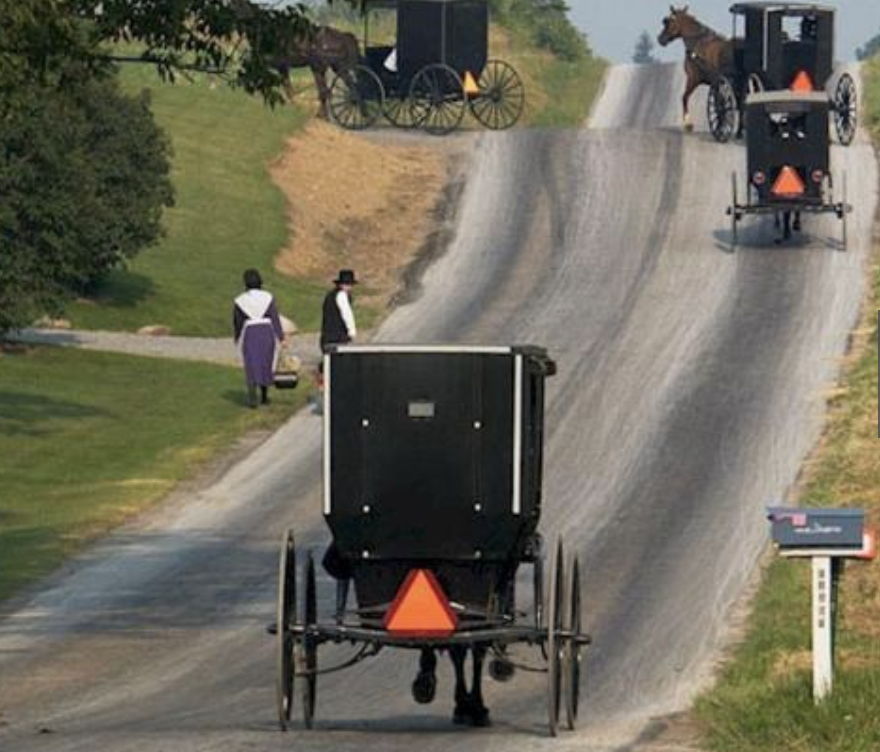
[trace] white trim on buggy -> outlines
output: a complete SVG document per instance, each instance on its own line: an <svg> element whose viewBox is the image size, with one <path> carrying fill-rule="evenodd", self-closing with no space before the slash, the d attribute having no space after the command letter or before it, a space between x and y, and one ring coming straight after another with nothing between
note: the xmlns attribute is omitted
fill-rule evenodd
<svg viewBox="0 0 880 752"><path fill-rule="evenodd" d="M336 348L336 352L343 354L348 353L360 354L389 353L439 353L486 354L509 354L513 353L513 348L508 346L472 346L450 345L344 345Z"/></svg>
<svg viewBox="0 0 880 752"><path fill-rule="evenodd" d="M519 515L521 511L521 467L522 445L522 407L523 385L523 355L516 355L514 361L514 370L513 441L512 511L514 515Z"/></svg>
<svg viewBox="0 0 880 752"><path fill-rule="evenodd" d="M331 512L331 428L330 424L331 412L330 388L331 384L331 357L326 353L323 358L323 456L324 514L328 516Z"/></svg>

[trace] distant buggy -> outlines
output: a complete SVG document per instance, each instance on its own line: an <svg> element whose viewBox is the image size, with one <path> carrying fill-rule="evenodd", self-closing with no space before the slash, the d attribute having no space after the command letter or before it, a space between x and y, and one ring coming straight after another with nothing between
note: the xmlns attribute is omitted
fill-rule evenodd
<svg viewBox="0 0 880 752"><path fill-rule="evenodd" d="M748 127L745 105L748 94L766 91L793 90L803 93L824 91L834 84L834 43L835 11L833 7L809 3L744 2L731 6L734 23L733 38L733 65L718 76L711 87L708 98L708 119L710 131L717 141L726 142ZM840 144L849 145L856 135L858 105L856 85L852 77L845 72L837 76L833 91L827 95ZM744 27L744 33L740 34L740 26Z"/></svg>
<svg viewBox="0 0 880 752"><path fill-rule="evenodd" d="M312 727L319 675L346 668L392 647L419 652L421 668L412 694L419 703L432 701L430 682L435 652L449 653L456 667L456 713L484 711L480 687L483 659L488 659L490 674L497 680L509 680L517 668L545 673L549 731L555 735L562 718L573 729L578 715L582 653L590 638L584 633L580 572L577 556L564 557L561 538L550 548L549 567L538 527L541 508L545 381L556 369L542 349L527 347L340 347L325 357L323 514L333 536L324 564L337 578L334 612L319 614L314 558L296 550L293 530L284 534L280 560L277 615L277 708L282 729L290 723L295 683L300 683L305 726ZM319 649L326 644L352 645L350 658L326 668L319 663ZM517 571L524 565L531 567L532 597L523 604L516 589ZM465 651L473 655L474 675L470 691L464 688L463 665ZM530 646L536 655L525 661L513 647ZM349 583L354 586L354 603L350 603Z"/></svg>
<svg viewBox="0 0 880 752"><path fill-rule="evenodd" d="M519 121L525 105L525 88L515 68L503 61L489 58L489 25L487 0L364 0L364 56L362 63L337 75L331 84L329 109L332 119L343 128L358 130L371 127L383 116L394 126L402 128L421 128L434 135L445 135L457 129L468 111L485 127L494 130L508 129ZM370 40L370 16L373 9L396 9L396 43L390 46L373 44Z"/></svg>
<svg viewBox="0 0 880 752"><path fill-rule="evenodd" d="M773 215L782 239L788 239L793 231L800 230L801 214L833 213L841 222L843 248L847 241L847 215L853 208L847 204L845 173L841 179L839 201L830 165L829 103L824 94L781 91L752 94L746 99L746 120L747 174L744 203L740 203L739 180L735 172L732 179L732 205L727 209L731 220L732 245L737 243L739 222L747 215Z"/></svg>

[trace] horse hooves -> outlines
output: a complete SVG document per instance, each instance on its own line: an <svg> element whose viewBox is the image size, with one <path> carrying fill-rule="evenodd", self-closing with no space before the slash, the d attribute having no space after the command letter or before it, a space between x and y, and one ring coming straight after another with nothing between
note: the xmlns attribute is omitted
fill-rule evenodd
<svg viewBox="0 0 880 752"><path fill-rule="evenodd" d="M430 672L420 672L417 676L412 685L412 694L416 703L421 704L430 704L434 700L436 692L436 677L434 673Z"/></svg>
<svg viewBox="0 0 880 752"><path fill-rule="evenodd" d="M488 709L483 707L473 709L471 716L471 724L473 727L484 728L491 726L491 721Z"/></svg>
<svg viewBox="0 0 880 752"><path fill-rule="evenodd" d="M484 706L476 706L470 703L462 703L456 705L453 715L453 723L460 725L469 725L473 727L483 728L491 726L491 721L488 709Z"/></svg>
<svg viewBox="0 0 880 752"><path fill-rule="evenodd" d="M498 659L492 659L489 664L489 674L496 682L508 682L514 677L515 671L515 667L507 661Z"/></svg>

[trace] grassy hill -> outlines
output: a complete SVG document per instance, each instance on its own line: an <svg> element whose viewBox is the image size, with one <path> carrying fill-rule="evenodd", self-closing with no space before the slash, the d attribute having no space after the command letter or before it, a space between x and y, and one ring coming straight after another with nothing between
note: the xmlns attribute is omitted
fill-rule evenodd
<svg viewBox="0 0 880 752"><path fill-rule="evenodd" d="M294 87L302 92L299 106L269 110L261 101L202 76L173 85L162 82L149 67L125 66L121 75L128 90L150 89L156 118L170 136L174 149L173 180L177 193L177 206L166 214L167 237L156 247L143 252L125 268L111 273L91 298L75 302L68 311L74 326L91 329L132 330L151 324L168 325L175 334L222 336L229 333L230 301L239 290L242 269L253 266L262 270L267 287L277 295L282 310L292 315L302 329L315 329L319 323L319 302L326 280L293 279L274 271L274 258L285 245L289 230L284 198L269 176L269 164L282 152L286 139L304 125L315 110L310 74L301 71L295 78ZM540 28L520 10L510 7L503 14L506 23L493 27L491 55L511 61L525 79L528 101L524 124L540 126L575 126L585 118L601 81L605 63L593 56L584 40L581 54L564 56L538 41ZM336 21L361 31L350 12L334 11ZM373 36L392 32L380 23Z"/></svg>
<svg viewBox="0 0 880 752"><path fill-rule="evenodd" d="M230 333L231 300L240 291L242 270L252 266L260 269L268 286L277 295L281 308L306 324L314 324L320 287L276 274L272 262L288 236L285 200L268 175L268 164L282 151L286 138L307 120L304 110L293 106L270 110L260 100L199 75L190 83L164 84L149 67L125 66L121 74L128 90L150 89L157 120L170 136L174 147L173 180L177 194L177 206L165 214L167 236L158 246L142 253L124 270L113 271L91 300L77 302L68 310L75 327L130 330L151 324L169 325L176 334L223 335Z"/></svg>
<svg viewBox="0 0 880 752"><path fill-rule="evenodd" d="M770 566L757 599L745 640L721 675L718 685L699 700L696 713L704 728L706 746L714 750L733 752L873 752L880 749L880 562L849 564L843 576L834 693L820 708L813 706L810 633L810 568L806 562L776 561ZM826 434L808 469L803 501L807 505L826 505L831 501L868 508L871 525L880 528L880 440L878 436L878 344L877 313L880 302L880 266L875 255L872 290L841 387L831 405ZM880 56L865 64L864 109L880 148Z"/></svg>

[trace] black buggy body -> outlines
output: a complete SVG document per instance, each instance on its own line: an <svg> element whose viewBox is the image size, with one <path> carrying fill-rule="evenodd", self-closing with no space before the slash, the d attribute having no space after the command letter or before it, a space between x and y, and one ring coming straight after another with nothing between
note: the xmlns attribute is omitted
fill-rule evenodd
<svg viewBox="0 0 880 752"><path fill-rule="evenodd" d="M834 213L842 222L844 246L846 242L846 215L851 209L846 202L845 174L842 181L842 201L835 201L835 186L830 163L831 149L828 122L830 105L825 94L777 91L752 94L746 100L746 140L747 162L746 201L739 203L737 174L733 175L733 205L727 210L732 219L732 238L736 243L738 222L747 214L773 214L788 236L791 229L789 223L793 217L799 227L801 213Z"/></svg>
<svg viewBox="0 0 880 752"><path fill-rule="evenodd" d="M405 573L419 566L439 567L441 583L450 597L489 618L496 599L522 559L535 553L534 536L540 515L544 381L553 365L542 351L525 349L513 351L502 348L496 351L341 350L329 359L330 385L325 427L329 438L325 460L325 516L337 548L353 571L358 603L369 608L392 602Z"/></svg>
<svg viewBox="0 0 880 752"><path fill-rule="evenodd" d="M359 129L370 127L383 115L394 126L404 128L423 128L434 135L443 135L458 129L467 110L485 127L495 130L510 128L520 119L525 103L524 87L518 74L507 62L489 58L489 13L487 0L364 0L364 60L353 70L340 72L331 85L330 115L344 128ZM396 22L395 44L373 44L370 39L370 19L378 11L392 11Z"/></svg>
<svg viewBox="0 0 880 752"><path fill-rule="evenodd" d="M292 531L285 535L280 569L278 619L278 698L282 727L289 721L294 676L303 677L307 726L313 721L318 646L328 642L354 645L357 651L343 667L390 647L447 649L453 646L481 646L492 651L496 662L517 666L507 648L519 644L537 647L547 660L535 669L548 674L548 710L551 733L555 733L563 704L571 728L577 716L581 650L590 640L582 631L580 576L576 556L564 561L561 540L553 546L545 585L544 548L537 530L541 513L545 381L556 369L543 349L530 347L341 346L324 357L323 514L332 534L332 557L348 576L338 581L335 612L327 620L318 616L314 564L311 554L298 564ZM516 571L524 564L531 566L534 592L529 613L517 608ZM297 609L297 579L302 579L305 607ZM354 584L354 604L350 604L349 581Z"/></svg>
<svg viewBox="0 0 880 752"><path fill-rule="evenodd" d="M747 2L731 5L733 21L733 66L724 72L712 85L708 100L708 117L711 132L717 141L725 142L749 126L744 107L748 95L765 91L793 90L800 93L826 92L839 139L844 146L850 144L855 136L857 121L857 91L852 77L846 71L835 77L834 56L835 30L835 9L827 5L799 3Z"/></svg>

